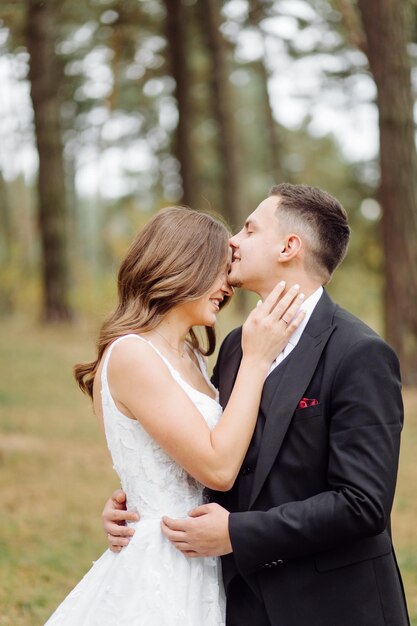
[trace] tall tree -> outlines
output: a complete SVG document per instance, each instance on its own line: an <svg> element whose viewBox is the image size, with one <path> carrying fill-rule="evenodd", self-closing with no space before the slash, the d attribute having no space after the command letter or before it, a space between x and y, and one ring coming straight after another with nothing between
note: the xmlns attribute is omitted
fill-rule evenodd
<svg viewBox="0 0 417 626"><path fill-rule="evenodd" d="M30 58L29 72L37 148L39 157L38 184L38 211L42 250L43 304L43 317L45 321L57 321L71 319L71 312L68 300L68 273L66 223L67 209L63 152L60 123L60 106L58 94L60 72L55 50L57 25L55 16L56 4L55 0L27 0L26 42Z"/></svg>
<svg viewBox="0 0 417 626"><path fill-rule="evenodd" d="M269 152L269 159L272 181L274 183L281 182L283 178L282 157L282 145L281 138L278 133L278 125L274 117L271 102L268 83L269 83L270 73L268 66L266 43L266 34L262 27L263 20L267 17L266 10L266 3L262 0L250 0L248 18L250 25L259 31L262 39L262 46L260 58L253 64L260 79L260 96L262 100L265 122L265 144L268 148Z"/></svg>
<svg viewBox="0 0 417 626"><path fill-rule="evenodd" d="M13 236L13 232L11 216L11 209L9 200L7 187L1 169L0 171L0 266L3 268L0 274L1 279L0 284L0 315L12 312L13 306L7 276L5 281L4 271L9 267L11 255Z"/></svg>
<svg viewBox="0 0 417 626"><path fill-rule="evenodd" d="M402 366L404 382L417 383L417 316L416 312L417 294L417 159L414 135L413 100L411 85L410 60L407 51L408 35L406 25L409 0L357 0L367 40L366 49L370 67L377 87L377 98L379 113L380 153L380 180L379 197L383 211L381 223L385 262L386 285L385 290L386 336L398 353Z"/></svg>
<svg viewBox="0 0 417 626"><path fill-rule="evenodd" d="M7 187L1 169L0 171L0 259L3 261L7 261L9 256L12 242L11 210L8 195Z"/></svg>
<svg viewBox="0 0 417 626"><path fill-rule="evenodd" d="M182 203L191 206L196 206L197 197L196 190L196 179L192 147L191 134L192 117L191 96L190 92L191 84L187 59L188 55L186 26L187 22L186 8L181 0L164 0L166 11L165 32L168 44L167 52L172 75L175 81L175 89L174 94L177 102L178 112L178 123L174 140L174 153L180 165L183 190Z"/></svg>
<svg viewBox="0 0 417 626"><path fill-rule="evenodd" d="M221 164L220 173L220 181L222 201L222 213L234 229L240 226L242 219L241 210L242 188L239 174L238 147L235 126L233 96L229 79L229 72L226 43L221 32L220 6L218 0L201 0L198 5L201 28L208 53L211 106L213 117L217 125L218 155Z"/></svg>

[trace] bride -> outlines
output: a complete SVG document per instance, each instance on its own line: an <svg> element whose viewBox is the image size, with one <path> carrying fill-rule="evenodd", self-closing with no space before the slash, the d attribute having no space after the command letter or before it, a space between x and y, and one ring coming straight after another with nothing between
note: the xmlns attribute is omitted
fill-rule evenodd
<svg viewBox="0 0 417 626"><path fill-rule="evenodd" d="M123 489L127 493L127 510L140 511L141 520L129 545L116 554L107 549L47 621L47 626L219 626L224 624L225 605L219 560L213 557L189 559L173 547L161 532L161 516L186 517L188 511L203 503L203 485L216 490L228 490L232 486L252 437L263 385L271 364L283 348L303 317L298 311L302 298L295 285L283 298L284 285L280 284L251 313L243 326L242 341L243 356L230 400L223 413L206 371L205 357L214 351L216 314L233 293L227 282L229 232L221 222L206 214L179 207L171 207L158 212L135 238L119 270L117 307L100 329L97 358L93 362L75 366L75 375L79 385L93 400L94 411L104 425L108 446ZM194 330L196 326L206 327L207 349L203 349Z"/></svg>

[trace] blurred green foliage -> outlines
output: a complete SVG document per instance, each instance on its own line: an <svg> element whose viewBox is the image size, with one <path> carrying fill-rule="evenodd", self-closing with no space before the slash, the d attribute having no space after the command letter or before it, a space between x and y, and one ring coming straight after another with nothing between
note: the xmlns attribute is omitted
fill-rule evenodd
<svg viewBox="0 0 417 626"><path fill-rule="evenodd" d="M135 233L155 210L180 200L181 188L178 165L173 157L173 138L176 122L175 102L166 49L164 3L154 0L147 2L107 0L91 0L85 3L49 0L48 5L58 16L56 53L62 70L59 88L61 103L62 137L67 170L69 263L71 276L71 299L77 316L95 314L112 305L114 278L119 261ZM330 2L305 3L304 16L294 11L297 36L281 38L266 27L269 18L290 18L291 8L279 2L261 2L264 21L257 19L231 0L223 4L222 20L232 87L240 177L241 220L265 197L271 185L283 179L320 186L340 199L349 213L353 234L349 255L329 288L340 302L381 329L381 258L377 219L365 218L360 209L363 200L374 195L377 176L376 162L353 163L347 159L334 135L318 136L312 133L309 115L297 129L290 129L275 121L280 179L276 178L270 158L270 138L266 124L263 62L270 77L285 59L311 57L323 66L323 85L345 94L345 104L349 104L348 78L364 72L364 60L353 53L336 7ZM31 179L19 173L13 177L1 175L2 163L0 159L0 264L0 315L27 313L38 316L41 308L41 253L35 187ZM216 148L219 129L209 104L209 64L194 1L185 3L187 18L186 32L192 103L190 123L198 207L227 214L227 207L222 207L219 179L223 165ZM15 64L22 83L26 82L27 60L25 49L25 5L24 1L3 3L0 12L0 56ZM22 146L34 146L30 116L19 130L9 130L6 144L21 154ZM248 56L243 36L261 36L274 53L264 58L256 46ZM110 180L117 168L120 180L110 194L101 188L104 168ZM344 70L342 74L325 68L330 57ZM321 94L316 92L310 95L313 104ZM310 37L315 34L309 47L302 43ZM280 94L270 95L269 107Z"/></svg>

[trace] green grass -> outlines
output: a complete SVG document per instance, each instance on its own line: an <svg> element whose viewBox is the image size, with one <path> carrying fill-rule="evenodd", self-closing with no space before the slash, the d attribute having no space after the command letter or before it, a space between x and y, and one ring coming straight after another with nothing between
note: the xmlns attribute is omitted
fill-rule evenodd
<svg viewBox="0 0 417 626"><path fill-rule="evenodd" d="M2 512L0 520L0 626L39 626L107 546L99 519L102 507L109 493L118 486L102 432L91 410L89 402L77 389L71 374L72 365L79 360L87 360L93 356L93 334L86 327L39 328L24 321L3 321L0 325L0 481ZM414 493L417 480L417 390L406 390L405 395L407 409L398 487L395 505L393 531L413 623L417 626L417 500ZM221 322L220 336L224 334L233 323L229 313Z"/></svg>
<svg viewBox="0 0 417 626"><path fill-rule="evenodd" d="M118 485L102 433L91 410L89 402L76 387L71 372L72 363L92 357L93 339L86 330L63 328L40 329L17 323L3 323L0 327L0 368L3 373L0 382L0 487L2 495L2 514L0 518L0 626L33 626L42 624L54 608L106 546L100 523L102 505L110 492Z"/></svg>

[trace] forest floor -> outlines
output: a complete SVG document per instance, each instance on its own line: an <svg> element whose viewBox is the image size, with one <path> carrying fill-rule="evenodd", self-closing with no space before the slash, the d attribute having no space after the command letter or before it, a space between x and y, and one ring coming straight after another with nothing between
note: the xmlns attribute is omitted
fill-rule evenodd
<svg viewBox="0 0 417 626"><path fill-rule="evenodd" d="M119 485L108 454L103 434L91 410L89 400L77 389L70 370L75 362L93 358L94 334L86 328L56 327L40 328L21 320L3 321L0 325L0 482L1 502L0 535L0 626L40 626L92 563L107 547L101 526L100 515L105 499ZM417 626L417 501L415 487L417 483L417 389L405 389L406 423L403 435L400 469L393 518L393 535L413 623Z"/></svg>

